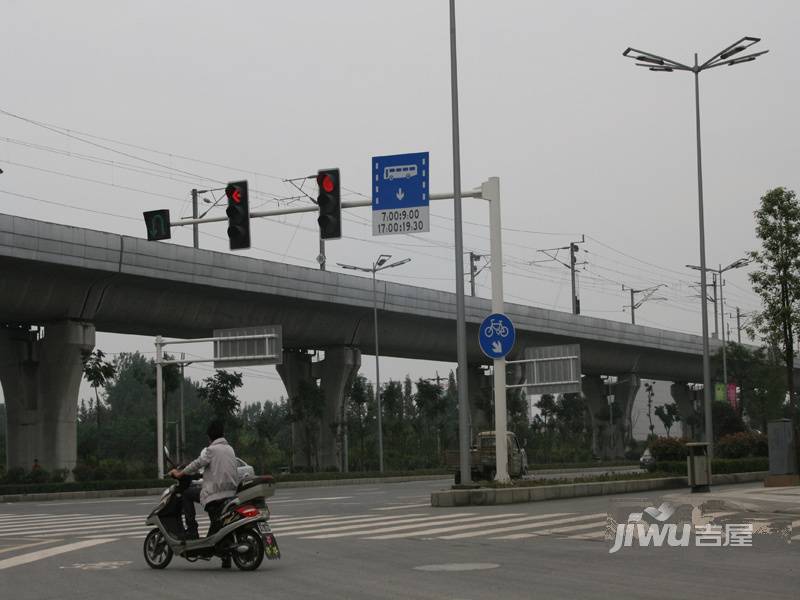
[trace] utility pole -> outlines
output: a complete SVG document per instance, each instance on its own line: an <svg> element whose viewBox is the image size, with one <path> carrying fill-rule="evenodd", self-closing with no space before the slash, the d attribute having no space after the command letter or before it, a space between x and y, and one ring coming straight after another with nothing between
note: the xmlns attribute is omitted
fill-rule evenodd
<svg viewBox="0 0 800 600"><path fill-rule="evenodd" d="M193 220L198 218L198 189L191 189L192 203L192 208ZM193 247L198 250L199 247L199 224L195 223L193 226Z"/></svg>
<svg viewBox="0 0 800 600"><path fill-rule="evenodd" d="M469 252L470 262L470 282L471 296L474 297L476 296L476 288L475 281L476 277L479 272L477 268L477 262L484 257L472 251Z"/></svg>
<svg viewBox="0 0 800 600"><path fill-rule="evenodd" d="M571 286L572 313L576 315L580 314L580 303L576 291L576 280L575 265L576 261L575 252L578 248L574 242L571 242L569 248L570 252L570 256Z"/></svg>
<svg viewBox="0 0 800 600"><path fill-rule="evenodd" d="M647 301L651 299L656 300L666 300L666 297L653 297L653 295L660 287L667 287L667 284L658 284L658 285L642 289L638 289L628 288L630 295L631 324L635 324L635 310L640 307ZM646 294L639 302L635 302L635 294ZM624 292L626 288L623 283L622 289Z"/></svg>
<svg viewBox="0 0 800 600"><path fill-rule="evenodd" d="M186 447L184 408L184 369L185 353L181 353L181 357L180 374L181 378L180 383L179 409L180 427L180 431L178 447L178 460L183 463Z"/></svg>
<svg viewBox="0 0 800 600"><path fill-rule="evenodd" d="M714 338L718 339L719 335L718 324L718 311L717 288L717 274L712 272L713 299L714 309L714 317L715 321L714 326Z"/></svg>
<svg viewBox="0 0 800 600"><path fill-rule="evenodd" d="M739 344L741 344L741 326L740 313L740 309L737 305L736 310L737 332L737 339Z"/></svg>
<svg viewBox="0 0 800 600"><path fill-rule="evenodd" d="M579 292L577 284L576 265L585 263L577 263L577 259L575 255L578 249L578 244L585 243L585 235L582 235L581 241L572 241L569 246L540 250L536 250L548 256L550 260L556 261L570 269L571 275L571 302L572 314L580 314L580 300L578 296ZM558 250L568 250L570 254L569 264L558 259L557 254ZM529 264L534 264L547 261L542 261L534 260ZM549 253L553 251L557 253L554 255Z"/></svg>

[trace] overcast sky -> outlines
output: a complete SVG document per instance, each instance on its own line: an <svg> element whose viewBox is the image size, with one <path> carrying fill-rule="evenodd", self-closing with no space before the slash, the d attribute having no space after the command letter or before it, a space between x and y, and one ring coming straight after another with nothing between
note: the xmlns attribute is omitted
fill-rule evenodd
<svg viewBox="0 0 800 600"><path fill-rule="evenodd" d="M448 1L444 0L245 2L54 2L4 1L0 30L2 86L0 109L49 126L0 115L0 211L20 216L145 237L141 211L168 207L174 218L192 214L188 191L246 177L250 183L252 209L282 206L297 191L281 180L313 174L318 168L339 167L350 200L368 193L371 156L429 150L432 192L452 190ZM670 286L636 312L637 323L672 330L700 333L699 300L690 284L698 278L683 265L699 263L694 98L691 73L650 73L620 55L628 45L690 64L696 51L701 62L745 34L764 38L754 49L770 49L760 60L700 74L708 264L728 264L756 246L752 214L765 190L778 186L799 189L800 139L797 114L800 80L796 64L800 3L789 1L672 1L668 5L638 1L457 1L462 182L469 189L490 176L500 176L503 209L506 301L570 311L569 269L536 252L586 237L579 256L582 313L629 322L627 287ZM328 243L328 262L369 263L382 251L413 262L383 274L387 280L454 290L452 202L431 205L431 233L372 238L369 207L346 211L343 240ZM318 250L316 218L308 214L253 222L250 256L314 267ZM465 251L488 252L488 209L481 201L465 200ZM247 369L246 401L274 398L285 392L273 368ZM381 362L383 377L428 377L448 372L450 365L388 359ZM728 311L757 309L744 269L728 273L725 291ZM98 334L98 346L105 351L153 350L151 338ZM228 252L224 222L201 227L201 247ZM191 228L173 230L173 243L191 245ZM478 294L489 297L489 269L478 276ZM372 378L375 361L365 356L362 372ZM209 375L211 368L186 370L193 379Z"/></svg>

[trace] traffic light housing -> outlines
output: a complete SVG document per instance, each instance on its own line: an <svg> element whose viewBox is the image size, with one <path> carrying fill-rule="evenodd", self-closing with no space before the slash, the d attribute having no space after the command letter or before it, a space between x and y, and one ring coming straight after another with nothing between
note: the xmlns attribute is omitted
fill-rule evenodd
<svg viewBox="0 0 800 600"><path fill-rule="evenodd" d="M227 231L229 240L229 246L231 250L250 248L250 213L249 208L248 185L247 181L229 182L225 189L228 203L226 211L228 218L228 227Z"/></svg>
<svg viewBox="0 0 800 600"><path fill-rule="evenodd" d="M339 169L318 170L317 180L319 191L317 202L319 209L318 221L321 239L341 239L341 201Z"/></svg>
<svg viewBox="0 0 800 600"><path fill-rule="evenodd" d="M147 231L147 239L150 241L162 240L171 238L170 221L170 214L168 209L158 209L160 210L147 211L143 213Z"/></svg>

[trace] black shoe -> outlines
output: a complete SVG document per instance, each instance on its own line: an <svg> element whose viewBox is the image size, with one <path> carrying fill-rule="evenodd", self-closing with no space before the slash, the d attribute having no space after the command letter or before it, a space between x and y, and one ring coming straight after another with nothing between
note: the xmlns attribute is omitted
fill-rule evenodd
<svg viewBox="0 0 800 600"><path fill-rule="evenodd" d="M226 569L230 569L231 567L231 560L230 556L227 556L222 558L222 563L221 568Z"/></svg>

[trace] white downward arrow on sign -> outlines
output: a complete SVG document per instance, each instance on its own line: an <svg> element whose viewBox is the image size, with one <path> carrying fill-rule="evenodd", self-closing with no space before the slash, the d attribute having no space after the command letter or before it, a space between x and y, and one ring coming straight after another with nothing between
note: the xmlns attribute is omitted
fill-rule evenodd
<svg viewBox="0 0 800 600"><path fill-rule="evenodd" d="M398 188L397 193L396 191L396 196L398 200L398 201L402 201L405 195L402 188Z"/></svg>
<svg viewBox="0 0 800 600"><path fill-rule="evenodd" d="M500 354L502 351L502 346L500 342L495 340L492 344L492 351L495 353Z"/></svg>

